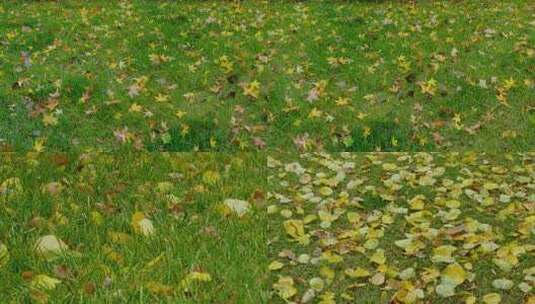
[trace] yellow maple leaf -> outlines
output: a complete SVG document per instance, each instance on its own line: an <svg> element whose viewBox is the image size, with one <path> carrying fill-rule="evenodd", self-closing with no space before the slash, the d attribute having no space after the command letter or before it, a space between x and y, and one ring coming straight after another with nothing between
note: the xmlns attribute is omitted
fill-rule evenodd
<svg viewBox="0 0 535 304"><path fill-rule="evenodd" d="M179 287L180 289L184 290L188 290L194 282L208 282L212 281L212 278L210 274L202 271L192 271L180 282Z"/></svg>
<svg viewBox="0 0 535 304"><path fill-rule="evenodd" d="M172 294L173 289L171 286L167 285L155 281L151 281L146 284L147 289L152 293L158 295L168 295Z"/></svg>
<svg viewBox="0 0 535 304"><path fill-rule="evenodd" d="M323 112L315 107L309 112L308 117L309 118L317 118L322 117L320 116L324 113Z"/></svg>
<svg viewBox="0 0 535 304"><path fill-rule="evenodd" d="M33 145L33 150L37 152L43 152L45 148L44 144L45 140L43 138L40 138L36 139Z"/></svg>
<svg viewBox="0 0 535 304"><path fill-rule="evenodd" d="M51 114L47 114L49 113L45 114L44 113L42 120L45 126L46 126L53 125L51 126L57 125L58 121L58 119L54 116Z"/></svg>
<svg viewBox="0 0 535 304"><path fill-rule="evenodd" d="M421 89L421 92L424 94L431 95L429 96L434 96L436 93L438 82L434 79L432 78L425 82L422 82L419 84Z"/></svg>
<svg viewBox="0 0 535 304"><path fill-rule="evenodd" d="M169 96L168 95L164 95L160 93L156 96L155 95L155 100L158 102L167 102L169 100Z"/></svg>
<svg viewBox="0 0 535 304"><path fill-rule="evenodd" d="M256 100L259 96L260 92L260 83L256 80L248 84L243 87L244 95L247 96L252 97Z"/></svg>
<svg viewBox="0 0 535 304"><path fill-rule="evenodd" d="M130 106L129 111L130 112L141 112L142 108L143 107L136 103L134 103Z"/></svg>
<svg viewBox="0 0 535 304"><path fill-rule="evenodd" d="M181 110L177 110L175 113L175 116L179 118L179 119L183 117L188 113Z"/></svg>
<svg viewBox="0 0 535 304"><path fill-rule="evenodd" d="M217 171L209 170L208 170L203 173L203 177L202 178L204 183L211 185L213 185L217 183L220 179L220 175Z"/></svg>
<svg viewBox="0 0 535 304"><path fill-rule="evenodd" d="M349 99L345 97L339 97L335 102L337 106L345 106L349 104Z"/></svg>

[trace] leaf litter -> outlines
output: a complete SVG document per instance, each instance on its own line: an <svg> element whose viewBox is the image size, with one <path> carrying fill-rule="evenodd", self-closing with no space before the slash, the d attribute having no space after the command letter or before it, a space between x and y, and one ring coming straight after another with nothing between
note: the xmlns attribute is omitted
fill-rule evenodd
<svg viewBox="0 0 535 304"><path fill-rule="evenodd" d="M269 252L271 260L268 269L271 274L273 303L531 303L535 301L533 294L535 260L535 155L531 153L492 155L476 153L305 153L297 156L277 155L268 156L269 182L268 206L270 238Z"/></svg>

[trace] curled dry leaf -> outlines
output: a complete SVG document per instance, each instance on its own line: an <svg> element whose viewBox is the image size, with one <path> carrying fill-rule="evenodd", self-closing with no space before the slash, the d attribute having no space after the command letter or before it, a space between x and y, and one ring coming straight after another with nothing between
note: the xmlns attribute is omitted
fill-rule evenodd
<svg viewBox="0 0 535 304"><path fill-rule="evenodd" d="M0 243L0 268L6 266L10 259L10 255L8 249L6 245L2 243Z"/></svg>
<svg viewBox="0 0 535 304"><path fill-rule="evenodd" d="M235 214L239 217L243 217L244 216L249 212L250 208L250 203L244 200L232 199L225 199L224 204L231 212Z"/></svg>
<svg viewBox="0 0 535 304"><path fill-rule="evenodd" d="M288 235L289 235L293 238L300 243L304 245L308 244L310 240L309 235L305 234L304 225L303 221L301 220L288 220L284 222L284 228Z"/></svg>
<svg viewBox="0 0 535 304"><path fill-rule="evenodd" d="M507 290L511 289L514 285L514 283L512 280L506 279L495 279L497 280L493 280L492 285L495 288L503 290Z"/></svg>
<svg viewBox="0 0 535 304"><path fill-rule="evenodd" d="M297 293L297 290L294 286L294 281L292 277L287 276L283 276L279 278L279 280L273 286L279 297L280 297L285 300L289 300L291 298Z"/></svg>
<svg viewBox="0 0 535 304"><path fill-rule="evenodd" d="M30 283L31 287L36 288L42 290L50 290L55 289L57 285L61 283L61 281L55 278L48 276L44 274L40 274L35 276Z"/></svg>
<svg viewBox="0 0 535 304"><path fill-rule="evenodd" d="M47 236L40 237L37 241L35 245L35 249L38 255L45 258L52 258L68 250L68 246L60 239L53 235L45 235Z"/></svg>
<svg viewBox="0 0 535 304"><path fill-rule="evenodd" d="M382 273L377 273L371 278L370 279L370 283L374 284L372 285L378 285L376 286L382 285L385 281L385 275Z"/></svg>
<svg viewBox="0 0 535 304"><path fill-rule="evenodd" d="M146 218L143 212L137 212L133 214L131 223L135 233L137 233L146 236L150 236L154 234L155 230L153 226L152 221Z"/></svg>
<svg viewBox="0 0 535 304"><path fill-rule="evenodd" d="M210 274L202 271L193 271L188 274L182 280L179 285L179 289L185 291L189 290L192 285L196 282L208 282L212 281L212 278Z"/></svg>
<svg viewBox="0 0 535 304"><path fill-rule="evenodd" d="M274 261L270 263L268 267L269 270L273 271L282 269L284 266L284 264L282 262L278 261Z"/></svg>

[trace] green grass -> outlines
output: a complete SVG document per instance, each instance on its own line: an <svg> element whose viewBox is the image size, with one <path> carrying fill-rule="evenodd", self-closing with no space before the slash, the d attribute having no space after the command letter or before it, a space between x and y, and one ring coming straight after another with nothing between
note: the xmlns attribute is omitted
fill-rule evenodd
<svg viewBox="0 0 535 304"><path fill-rule="evenodd" d="M159 302L182 303L257 303L266 301L268 288L264 284L266 242L264 214L261 207L265 181L263 156L254 154L156 153L126 154L48 154L21 156L14 154L0 154L0 167L0 242L7 247L10 257L6 263L0 263L0 303L24 303L41 296L48 297L50 303L82 302L87 303L118 302L150 303ZM39 237L53 234L68 244L70 251L65 255L48 260L38 257L33 246ZM253 207L243 218L222 213L219 206L227 198L248 200ZM134 212L142 212L153 222L155 233L148 237L135 233L130 221ZM60 279L61 283L52 291L44 291L31 287L31 280L41 274ZM212 281L194 283L186 290L179 287L181 281L192 271L202 271L211 275ZM53 195L42 188L52 182L60 183L62 190ZM110 238L110 233L124 233L128 239L123 243ZM155 283L167 286L171 289L165 293L149 287ZM216 172L221 177L213 182L205 178L206 172ZM17 178L20 188L13 185L4 187L8 178ZM58 268L67 270L69 274L64 278ZM158 256L160 261L151 266L147 265ZM111 279L111 285L104 287L105 278ZM94 291L88 292L86 286L94 286Z"/></svg>
<svg viewBox="0 0 535 304"><path fill-rule="evenodd" d="M268 250L271 261L281 262L282 266L271 271L272 295L270 303L284 303L278 283L281 277L292 278L294 291L286 297L286 301L299 301L310 287L311 278L321 278L324 282L324 289L317 290L311 303L321 303L320 298L332 291L337 303L399 303L407 303L401 296L403 281L411 285L406 290L422 289L425 297L415 303L463 303L466 297L473 294L478 304L487 293L499 293L503 303L527 303L534 298L517 287L522 282L532 286L525 274L535 266L532 250L535 239L532 232L528 232L534 213L532 208L534 195L529 186L533 181L533 154L498 155L478 153L462 154L359 153L343 154L327 154L311 153L297 156L285 154L273 155L268 175L269 187L274 194L268 202L270 213L268 224L270 243ZM444 299L434 291L441 279L423 281L426 269L444 270L448 263L432 262L433 249L443 245L451 245L457 249L451 256L467 271L466 280L456 288L456 295ZM299 243L284 226L287 220L303 221L304 231L310 238L310 244ZM504 260L507 248L518 248L517 261L510 271L503 270L494 263L494 259ZM406 238L411 234L422 244L414 253L407 252L395 243ZM370 277L351 278L344 272L360 266L370 272ZM386 262L382 267L370 261L377 248L385 250ZM493 280L506 278L513 282L513 287L507 291L493 287ZM455 208L446 207L443 202L456 199L459 203L457 216L448 219L443 216ZM488 226L487 230L471 233L465 230L473 220ZM466 247L477 238L476 244L487 241L496 245L496 249L486 252L479 246ZM321 212L340 213L339 217L330 221L330 225L322 225ZM467 191L474 191L483 198L490 197L493 204L486 204L468 196ZM377 286L368 281L377 273L386 273L386 280ZM417 195L423 195L425 199L421 210L409 202ZM413 267L416 276L404 279L400 277L400 271ZM421 177L433 172L435 181L431 184L420 184ZM298 257L306 253L312 260L308 263L298 262ZM330 269L335 276L330 281L321 268ZM334 191L329 196L319 190L327 185ZM411 221L420 211L429 212L419 220ZM326 254L338 255L339 261L328 261ZM349 221L350 212L358 218L354 223ZM280 200L281 195L290 201ZM491 183L499 186L493 190Z"/></svg>
<svg viewBox="0 0 535 304"><path fill-rule="evenodd" d="M205 151L218 152L227 150L230 151L234 148L230 143L230 135L226 134L226 130L219 128L216 124L211 121L201 120L190 120L185 123L191 131L183 132L183 127L175 127L163 133L168 133L168 137L162 136L161 144L155 144L148 147L148 151L170 151L177 152L200 151Z"/></svg>
<svg viewBox="0 0 535 304"><path fill-rule="evenodd" d="M52 151L120 151L131 148L153 151L227 151L267 149L272 150L391 151L475 150L480 151L526 151L535 148L535 137L531 135L535 94L533 4L529 0L487 1L484 7L473 1L422 1L414 6L402 1L242 1L241 5L218 1L137 1L118 3L106 1L62 1L58 2L4 1L0 6L2 48L0 54L0 144L5 151L26 151L37 148ZM260 86L247 95L246 90L255 80ZM189 133L178 137L175 130L187 128ZM502 91L506 105L498 100L497 91ZM29 53L29 62L24 63L21 52ZM255 145L255 139L264 141L267 145ZM305 144L293 142L304 138Z"/></svg>
<svg viewBox="0 0 535 304"><path fill-rule="evenodd" d="M520 153L535 150L535 5L530 0L446 1L213 0L49 1L1 1L0 6L0 245L0 303L46 302L280 303L273 286L279 275L293 277L298 293L288 298L298 302L312 279L323 266L335 271L336 277L322 292L327 304L330 290L338 300L359 295L358 303L387 303L400 288L393 272L409 267L420 270L436 266L429 260L430 250L446 242L462 247L460 240L426 238L429 227L447 229L442 217L448 210L431 199L459 195L461 218L471 217L492 225L492 234L480 233L505 249L514 240L528 247L512 273L502 273L491 260L496 254L464 249L456 253L467 271L472 261L475 278L456 289L478 297L494 291L491 281L504 276L520 284L524 275L521 271L533 266L533 234L519 235L533 212L533 155L496 156L501 153ZM359 233L378 232L379 246L387 251L390 274L381 289L364 279L348 280L344 268L360 265L376 272L369 262L370 248L360 253L366 241L362 235L348 241L348 235L357 226ZM321 215L328 217L330 212L350 211L370 220L364 226L348 222L344 213L328 227L316 220L304 225L311 234L312 245L298 247L281 227L284 221L318 213L317 206L328 206ZM496 200L499 194L516 195L514 202L483 206L454 187L471 178L475 181L461 190L482 191L486 181L495 181L501 188L489 193ZM38 258L33 247L39 237L52 233L70 245L68 254L49 261ZM425 196L432 216L415 228L394 205L404 209L417 193ZM406 255L394 244L409 232L426 241L417 258ZM230 213L220 204L229 197L251 201L253 208L243 219ZM322 253L343 255L343 263L299 264L292 257L306 253L315 258ZM139 234L131 217L141 211L157 229L151 238ZM317 186L330 186L338 200L308 201L309 189L318 194ZM451 303L433 293L437 282L411 281L424 289L427 302ZM337 184L336 167L345 163L349 176L359 183L345 195L347 179ZM41 274L60 279L62 283L48 291L33 286ZM504 303L519 303L523 296L517 286L501 293ZM179 286L191 274L210 274L211 281L193 283L189 289ZM416 176L438 169L434 185L419 185ZM263 195L282 211L266 217ZM298 176L281 168L300 169L292 161L301 161L308 175ZM283 268L269 273L267 265L277 259L284 262ZM44 189L54 181L64 189L58 193ZM428 163L425 154L410 153L441 151ZM126 234L129 241L113 239L114 231ZM466 294L458 294L453 301L461 301ZM399 167L381 166L387 161ZM319 302L320 291L312 302Z"/></svg>

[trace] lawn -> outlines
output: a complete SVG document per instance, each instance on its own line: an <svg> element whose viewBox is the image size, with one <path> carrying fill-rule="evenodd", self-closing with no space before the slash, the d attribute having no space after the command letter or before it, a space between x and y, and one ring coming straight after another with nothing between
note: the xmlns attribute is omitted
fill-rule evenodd
<svg viewBox="0 0 535 304"><path fill-rule="evenodd" d="M535 92L535 2L531 0L409 0L403 1L343 0L190 0L42 1L0 0L0 303L320 303L380 303L391 304L434 303L535 304L535 154Z"/></svg>
<svg viewBox="0 0 535 304"><path fill-rule="evenodd" d="M495 156L484 154L398 154L394 153L358 154L303 154L299 156L275 155L268 159L270 194L268 198L268 228L272 297L270 303L319 303L323 304L346 303L467 303L504 304L535 303L534 289L535 277L535 157L534 153Z"/></svg>
<svg viewBox="0 0 535 304"><path fill-rule="evenodd" d="M136 149L154 151L324 150L333 151L427 151L431 150L526 151L535 148L535 136L530 132L535 126L535 5L530 0L452 1L382 1L244 1L229 2L215 1L67 1L3 1L0 5L0 145L3 151L77 151L81 150L120 151Z"/></svg>
<svg viewBox="0 0 535 304"><path fill-rule="evenodd" d="M166 154L56 154L48 153L21 156L17 154L0 154L0 303L182 303L253 303L266 302L268 289L264 284L267 264L265 218L264 206L265 158L252 153L231 155L194 153Z"/></svg>

